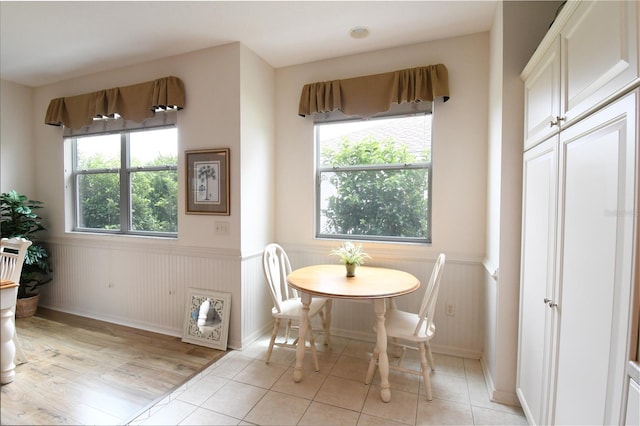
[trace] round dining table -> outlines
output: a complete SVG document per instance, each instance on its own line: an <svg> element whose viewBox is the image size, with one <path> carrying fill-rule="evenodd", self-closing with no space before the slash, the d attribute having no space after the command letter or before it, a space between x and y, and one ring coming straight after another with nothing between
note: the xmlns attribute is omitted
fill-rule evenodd
<svg viewBox="0 0 640 426"><path fill-rule="evenodd" d="M388 379L389 371L389 364L387 352L387 338L384 322L386 306L385 299L396 297L416 291L420 286L420 281L412 274L399 270L388 268L365 266L357 266L355 277L347 277L345 265L313 265L294 270L287 277L288 284L300 292L303 306L300 320L298 341L296 351L296 361L293 376L295 382L302 380L302 366L304 357L306 336L310 331L309 306L313 296L341 299L368 300L373 301L377 324L376 345L380 355L378 363L381 379L381 399L385 402L389 402L391 398L390 388ZM330 324L330 318L325 318Z"/></svg>

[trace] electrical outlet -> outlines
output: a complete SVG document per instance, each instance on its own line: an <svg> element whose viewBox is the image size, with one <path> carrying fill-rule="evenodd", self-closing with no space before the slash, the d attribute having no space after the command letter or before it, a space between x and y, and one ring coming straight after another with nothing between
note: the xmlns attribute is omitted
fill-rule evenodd
<svg viewBox="0 0 640 426"><path fill-rule="evenodd" d="M446 315L450 316L454 316L455 314L455 310L453 304L447 304L446 307Z"/></svg>
<svg viewBox="0 0 640 426"><path fill-rule="evenodd" d="M214 226L214 230L216 234L221 235L229 235L229 222L215 222Z"/></svg>

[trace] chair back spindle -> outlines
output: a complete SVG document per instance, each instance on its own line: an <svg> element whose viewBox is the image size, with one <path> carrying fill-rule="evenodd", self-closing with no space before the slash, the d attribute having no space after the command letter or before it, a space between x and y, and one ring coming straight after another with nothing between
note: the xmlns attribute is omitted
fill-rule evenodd
<svg viewBox="0 0 640 426"><path fill-rule="evenodd" d="M283 248L278 244L272 243L265 248L263 255L263 267L265 275L267 279L274 305L274 307L278 313L282 313L282 303L287 300L299 297L296 290L290 287L286 281L286 277L292 271L291 266L287 255Z"/></svg>
<svg viewBox="0 0 640 426"><path fill-rule="evenodd" d="M32 242L23 238L2 238L0 241L0 278L3 280L8 280L18 284L20 283L20 278L24 261L28 247L32 244Z"/></svg>
<svg viewBox="0 0 640 426"><path fill-rule="evenodd" d="M420 318L413 333L417 337L421 332L425 334L434 327L434 317L436 304L439 290L440 282L446 258L445 254L441 253L437 259L431 274L418 314Z"/></svg>

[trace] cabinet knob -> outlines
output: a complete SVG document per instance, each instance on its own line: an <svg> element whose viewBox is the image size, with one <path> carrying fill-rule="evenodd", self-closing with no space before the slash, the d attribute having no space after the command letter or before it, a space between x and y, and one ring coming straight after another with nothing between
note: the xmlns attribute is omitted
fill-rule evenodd
<svg viewBox="0 0 640 426"><path fill-rule="evenodd" d="M550 121L550 127L559 126L561 121L565 121L566 119L566 117L564 117L556 116L555 121L554 120Z"/></svg>

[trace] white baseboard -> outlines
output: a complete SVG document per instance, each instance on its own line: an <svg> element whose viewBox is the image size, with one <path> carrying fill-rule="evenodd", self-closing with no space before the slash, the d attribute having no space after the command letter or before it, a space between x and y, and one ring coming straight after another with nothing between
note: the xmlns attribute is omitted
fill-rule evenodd
<svg viewBox="0 0 640 426"><path fill-rule="evenodd" d="M520 402L514 389L514 392L502 391L496 390L494 382L485 358L481 356L480 360L487 389L491 401L498 403L517 407L521 406Z"/></svg>
<svg viewBox="0 0 640 426"><path fill-rule="evenodd" d="M74 309L69 309L58 306L46 304L39 304L44 308L79 316L101 321L103 321L119 325L138 329L152 332L160 334L178 337L182 337L182 329L167 328L148 323L127 321L117 317L98 315L92 312L85 311Z"/></svg>

